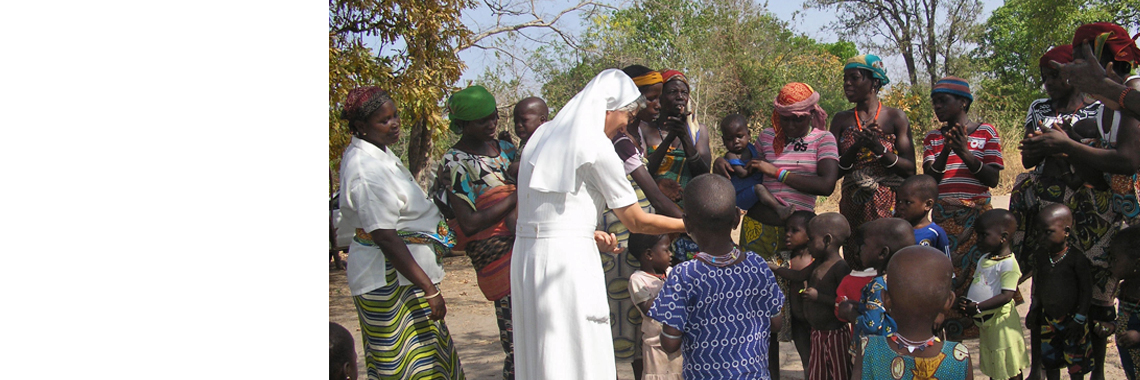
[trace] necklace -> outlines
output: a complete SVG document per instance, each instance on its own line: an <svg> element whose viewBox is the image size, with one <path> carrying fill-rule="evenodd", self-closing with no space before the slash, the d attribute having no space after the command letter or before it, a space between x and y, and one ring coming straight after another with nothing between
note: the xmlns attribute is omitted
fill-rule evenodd
<svg viewBox="0 0 1140 380"><path fill-rule="evenodd" d="M933 336L924 341L912 341L897 333L888 334L888 338L897 345L899 349L906 348L910 353L914 353L916 350L922 352L928 347L932 347L937 342L941 341L937 336Z"/></svg>
<svg viewBox="0 0 1140 380"><path fill-rule="evenodd" d="M701 258L710 265L717 267L725 267L736 261L741 253L740 249L734 246L732 250L725 255L715 256L702 251L697 253L695 256Z"/></svg>
<svg viewBox="0 0 1140 380"><path fill-rule="evenodd" d="M999 256L996 256L992 254L990 255L989 259L992 260L997 261L1002 260L1011 256L1012 256L1012 252Z"/></svg>
<svg viewBox="0 0 1140 380"><path fill-rule="evenodd" d="M1052 256L1049 257L1051 267L1055 267L1056 264L1063 260L1067 254L1069 248L1070 247L1066 246L1060 257L1055 260L1054 260Z"/></svg>
<svg viewBox="0 0 1140 380"><path fill-rule="evenodd" d="M857 126L859 130L863 130L863 125L860 120L858 110L854 108L854 113L856 121ZM881 110L881 102L879 102L878 105L875 115L874 120L873 118L872 122L876 122L878 117L879 117Z"/></svg>
<svg viewBox="0 0 1140 380"><path fill-rule="evenodd" d="M785 146L791 146L793 151L801 152L807 150L807 145L805 141L803 136L799 137L791 138L785 143Z"/></svg>
<svg viewBox="0 0 1140 380"><path fill-rule="evenodd" d="M665 274L649 273L650 275L662 280L664 280L666 279L666 275Z"/></svg>

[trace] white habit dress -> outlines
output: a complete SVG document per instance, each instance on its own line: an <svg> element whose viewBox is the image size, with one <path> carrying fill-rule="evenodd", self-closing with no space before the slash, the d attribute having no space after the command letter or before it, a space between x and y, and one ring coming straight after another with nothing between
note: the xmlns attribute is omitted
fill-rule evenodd
<svg viewBox="0 0 1140 380"><path fill-rule="evenodd" d="M519 175L518 218L511 272L512 304L516 378L521 380L588 379L613 380L616 374L604 272L593 235L604 206L616 209L636 204L637 198L625 174L622 162L604 134L604 113L635 100L639 93L631 80L618 70L605 70L563 108L556 119L540 127L523 150Z"/></svg>

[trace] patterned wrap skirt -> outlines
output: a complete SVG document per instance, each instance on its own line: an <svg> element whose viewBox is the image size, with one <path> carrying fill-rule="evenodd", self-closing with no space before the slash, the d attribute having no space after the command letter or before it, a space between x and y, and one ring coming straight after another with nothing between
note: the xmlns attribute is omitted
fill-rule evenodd
<svg viewBox="0 0 1140 380"><path fill-rule="evenodd" d="M353 298L358 313L367 368L368 379L464 379L459 357L444 321L433 321L429 319L431 311L424 292L413 285L399 286L396 269L390 262L385 262L387 285Z"/></svg>

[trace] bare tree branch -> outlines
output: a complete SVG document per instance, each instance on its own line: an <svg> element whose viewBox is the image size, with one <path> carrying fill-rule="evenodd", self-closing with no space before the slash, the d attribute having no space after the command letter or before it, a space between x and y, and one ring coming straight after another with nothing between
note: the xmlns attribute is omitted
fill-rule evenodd
<svg viewBox="0 0 1140 380"><path fill-rule="evenodd" d="M566 33L556 26L557 22L564 16L569 13L589 8L591 14L599 8L617 9L609 5L600 3L593 1L583 1L574 6L561 11L548 21L543 16L539 15L533 0L531 0L531 5L530 14L535 18L527 22L511 25L505 25L497 24L497 26L475 34L465 43L459 44L454 51L458 52L473 47L481 41L489 37L499 34L519 31L532 28L545 28L559 35L562 40L573 47L578 48L578 45L570 35Z"/></svg>

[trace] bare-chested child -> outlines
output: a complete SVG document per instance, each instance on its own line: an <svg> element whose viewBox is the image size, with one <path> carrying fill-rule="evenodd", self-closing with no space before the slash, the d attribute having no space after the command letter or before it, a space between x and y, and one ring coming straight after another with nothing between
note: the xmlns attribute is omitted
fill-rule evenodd
<svg viewBox="0 0 1140 380"><path fill-rule="evenodd" d="M802 292L806 317L812 328L809 359L806 371L808 380L825 379L845 379L850 377L851 363L848 351L851 340L851 333L847 324L839 320L835 315L836 291L841 281L851 270L839 254L839 250L851 233L847 220L840 214L832 212L818 215L808 223L808 232L809 238L808 249L815 261L803 270L796 271L786 268L773 268L776 274L791 281L808 281L808 287ZM770 268L775 266L769 262Z"/></svg>
<svg viewBox="0 0 1140 380"><path fill-rule="evenodd" d="M514 130L519 139L518 148L520 152L538 127L547 121L549 117L549 108L543 99L536 97L529 97L521 100L516 104L513 110ZM517 161L509 166L508 171L512 178L517 178L519 165ZM500 135L500 138L509 137Z"/></svg>
<svg viewBox="0 0 1140 380"><path fill-rule="evenodd" d="M720 128L723 143L727 151L723 157L729 164L732 170L731 180L736 192L736 205L743 210L749 210L755 207L762 207L767 209L755 211L773 213L784 222L795 210L793 206L782 201L773 196L763 184L763 176L758 167L753 165L752 161L758 161L763 159L759 150L755 145L747 125L747 119L739 114L730 114L721 121Z"/></svg>
<svg viewBox="0 0 1140 380"><path fill-rule="evenodd" d="M787 218L785 226L785 245L789 252L788 268L798 271L812 264L812 258L807 246L809 239L807 233L807 225L815 215L812 211L798 210ZM810 343L811 327L807 320L804 310L804 300L797 296L788 296L787 300L790 329L793 342L800 357L803 368L807 369L810 352ZM798 295L806 286L805 281L788 281L787 294Z"/></svg>
<svg viewBox="0 0 1140 380"><path fill-rule="evenodd" d="M851 293L843 287L847 282L862 283L854 296L842 294L837 305L837 313L840 318L853 323L853 340L857 341L867 335L876 335L885 336L895 331L896 325L892 318L888 315L882 299L887 287L885 275L887 266L893 255L904 247L915 245L914 237L910 223L898 218L883 218L867 222L858 228L855 236L859 249L846 255L852 256L857 262L857 267L863 268L873 274L866 282L853 278L855 271L844 279L844 284L840 285L840 293Z"/></svg>
<svg viewBox="0 0 1140 380"><path fill-rule="evenodd" d="M1120 231L1114 236L1109 248L1112 262L1112 278L1121 280L1117 297L1119 301L1119 306L1116 333L1117 344L1123 369L1128 380L1135 380L1140 379L1140 364L1133 358L1140 358L1140 225L1134 225Z"/></svg>
<svg viewBox="0 0 1140 380"><path fill-rule="evenodd" d="M849 379L896 379L904 375L918 379L973 379L973 370L967 347L959 342L945 342L933 334L930 327L942 315L948 312L954 301L954 295L951 282L953 270L950 260L941 251L925 246L911 246L899 250L890 260L886 267L887 289L883 295L883 301L897 324L897 330L885 336L873 335L864 336L857 344L854 369Z"/></svg>
<svg viewBox="0 0 1140 380"><path fill-rule="evenodd" d="M1041 209L1037 216L1037 227L1041 239L1038 250L1033 253L1035 261L1034 286L1030 311L1026 318L1031 334L1031 349L1034 368L1043 368L1048 379L1053 380L1060 379L1060 368L1067 368L1071 379L1081 379L1093 369L1091 340L1088 333L1087 317L1092 295L1091 263L1082 250L1067 243L1073 225L1073 217L1069 208L1062 204L1051 204ZM1036 374L1032 372L1028 378L1036 378Z"/></svg>

